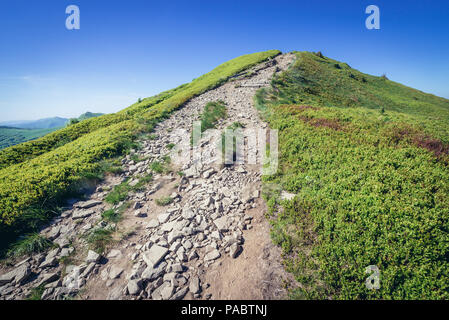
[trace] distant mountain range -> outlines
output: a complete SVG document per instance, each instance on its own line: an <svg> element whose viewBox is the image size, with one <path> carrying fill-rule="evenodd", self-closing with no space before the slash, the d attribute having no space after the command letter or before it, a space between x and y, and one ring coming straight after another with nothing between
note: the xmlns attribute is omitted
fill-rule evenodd
<svg viewBox="0 0 449 320"><path fill-rule="evenodd" d="M25 129L46 129L59 128L64 126L71 120L67 118L57 117L53 117L51 118L46 118L37 120L25 121L12 121L0 122L0 126L5 127ZM76 119L80 121L91 118L103 115L102 113L98 113L86 112Z"/></svg>
<svg viewBox="0 0 449 320"><path fill-rule="evenodd" d="M31 121L12 121L0 122L0 150L4 148L39 138L45 135L64 127L72 120L76 120L76 122L103 115L102 113L98 113L86 112L79 117L72 119L57 117L47 118Z"/></svg>

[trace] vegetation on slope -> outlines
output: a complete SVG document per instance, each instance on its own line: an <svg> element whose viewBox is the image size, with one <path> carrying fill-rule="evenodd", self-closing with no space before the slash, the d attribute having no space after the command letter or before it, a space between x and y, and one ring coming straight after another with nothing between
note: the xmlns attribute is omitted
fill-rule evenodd
<svg viewBox="0 0 449 320"><path fill-rule="evenodd" d="M145 99L117 113L86 120L50 134L40 139L3 150L0 154L0 232L3 245L7 244L10 238L32 227L37 227L51 215L51 210L69 194L76 191L78 186L88 177L101 170L101 160L125 153L132 146L132 142L140 132L151 131L154 125L193 97L221 84L235 74L279 54L277 49L238 57L219 66L215 69L189 83L151 98Z"/></svg>
<svg viewBox="0 0 449 320"><path fill-rule="evenodd" d="M302 285L292 293L294 298L371 299L449 299L449 172L448 168L449 114L449 101L406 87L383 78L363 74L342 63L310 53L297 53L298 59L293 67L273 81L271 89L259 91L256 97L256 104L273 129L279 129L280 149L279 170L276 175L264 178L265 190L276 190L273 185L298 195L292 200L280 200L279 192L265 192L272 216L273 229L272 238L283 248L286 266ZM366 267L376 265L380 271L380 290L372 290L365 287Z"/></svg>

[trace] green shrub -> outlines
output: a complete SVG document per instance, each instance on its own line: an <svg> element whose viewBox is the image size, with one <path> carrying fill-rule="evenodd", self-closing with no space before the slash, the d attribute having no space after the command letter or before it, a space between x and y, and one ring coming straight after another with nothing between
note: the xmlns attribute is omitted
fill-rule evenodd
<svg viewBox="0 0 449 320"><path fill-rule="evenodd" d="M122 220L122 216L119 211L112 209L110 209L103 212L102 215L103 220L107 221L108 222L117 223Z"/></svg>
<svg viewBox="0 0 449 320"><path fill-rule="evenodd" d="M8 256L11 258L16 258L42 252L45 251L53 245L51 241L37 233L26 235L23 239L18 242L14 244L8 252Z"/></svg>
<svg viewBox="0 0 449 320"><path fill-rule="evenodd" d="M42 300L42 296L45 290L45 286L44 285L40 285L42 286L36 287L31 289L31 293L30 294L26 299L26 300L35 301Z"/></svg>
<svg viewBox="0 0 449 320"><path fill-rule="evenodd" d="M226 114L226 107L223 101L218 101L214 102L211 102L207 103L205 107L203 112L200 117L201 125L201 132L203 132L209 129L215 128L215 126L218 120L221 119L225 118Z"/></svg>
<svg viewBox="0 0 449 320"><path fill-rule="evenodd" d="M101 228L97 228L93 230L93 231L89 233L86 239L90 249L100 254L102 254L112 245L113 241L113 236L112 238L113 231L109 229Z"/></svg>
<svg viewBox="0 0 449 320"><path fill-rule="evenodd" d="M164 167L160 162L156 161L155 161L151 163L150 168L150 169L156 173L163 173L164 171Z"/></svg>
<svg viewBox="0 0 449 320"><path fill-rule="evenodd" d="M174 200L170 197L164 197L160 198L155 200L155 201L157 205L162 206L166 206L172 203L173 201Z"/></svg>

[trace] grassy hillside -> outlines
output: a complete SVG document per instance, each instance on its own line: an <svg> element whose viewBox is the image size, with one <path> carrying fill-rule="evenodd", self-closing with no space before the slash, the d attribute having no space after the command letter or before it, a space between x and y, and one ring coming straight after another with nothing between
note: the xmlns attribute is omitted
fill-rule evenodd
<svg viewBox="0 0 449 320"><path fill-rule="evenodd" d="M404 86L382 77L374 77L350 68L347 64L313 54L300 52L294 66L272 82L272 89L259 91L256 97L257 106L272 128L279 129L280 148L279 173L264 180L264 194L268 201L273 220L273 240L283 247L287 269L294 274L302 285L292 293L294 298L371 299L449 299L449 155L449 101ZM380 270L380 290L370 290L365 287L366 267L376 265ZM297 194L294 200L280 200L279 189Z"/></svg>
<svg viewBox="0 0 449 320"><path fill-rule="evenodd" d="M59 128L41 129L22 129L7 127L0 127L0 149L2 149L15 145L19 144L23 142L33 140L41 137L58 129Z"/></svg>
<svg viewBox="0 0 449 320"><path fill-rule="evenodd" d="M105 115L83 121L52 133L40 139L5 149L0 154L0 232L2 239L3 246L12 237L40 224L48 218L59 201L73 191L86 178L98 175L103 169L103 160L127 152L139 133L151 131L154 125L193 97L224 82L231 76L280 53L277 49L238 57L225 63L208 73L194 80L190 83L141 101L115 114Z"/></svg>

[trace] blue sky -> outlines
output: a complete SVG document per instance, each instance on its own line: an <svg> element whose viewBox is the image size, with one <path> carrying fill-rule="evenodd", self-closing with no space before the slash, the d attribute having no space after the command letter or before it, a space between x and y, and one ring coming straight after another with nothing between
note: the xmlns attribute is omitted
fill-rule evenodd
<svg viewBox="0 0 449 320"><path fill-rule="evenodd" d="M29 120L52 116L73 117L85 112L115 112L133 103L140 97L146 97L189 81L212 69L219 64L240 55L270 49L308 51L321 51L327 56L345 62L363 72L378 75L385 73L390 79L449 99L449 1L390 1L329 1L281 1L243 1L195 1L176 1L130 0L126 1L82 0L47 0L43 1L1 0L0 5L0 121L15 120ZM379 6L381 13L381 30L367 30L365 26L365 8L372 3ZM81 13L81 29L69 31L65 27L66 14L64 9L71 4L79 5Z"/></svg>

